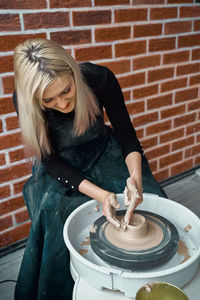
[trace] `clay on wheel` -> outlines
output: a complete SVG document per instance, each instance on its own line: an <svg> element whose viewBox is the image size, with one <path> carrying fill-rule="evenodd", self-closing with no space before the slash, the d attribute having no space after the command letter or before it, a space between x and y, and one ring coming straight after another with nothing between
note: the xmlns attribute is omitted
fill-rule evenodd
<svg viewBox="0 0 200 300"><path fill-rule="evenodd" d="M129 227L137 227L141 229L141 231L135 233L127 231L123 232L116 229L108 222L104 216L101 217L95 221L90 232L90 244L94 252L107 263L124 269L135 270L143 270L158 266L166 262L175 255L177 250L179 237L178 232L174 225L170 221L165 218L151 212L139 210L135 210L135 215L142 216L136 219L137 224L133 224ZM126 210L117 211L117 216L120 220L125 214Z"/></svg>
<svg viewBox="0 0 200 300"><path fill-rule="evenodd" d="M163 238L163 231L161 227L157 218L152 219L146 218L140 214L134 214L129 224L127 227L126 231L121 231L123 230L118 229L110 223L106 225L105 232L105 236L108 241L115 246L124 250L145 250L156 246L160 244Z"/></svg>

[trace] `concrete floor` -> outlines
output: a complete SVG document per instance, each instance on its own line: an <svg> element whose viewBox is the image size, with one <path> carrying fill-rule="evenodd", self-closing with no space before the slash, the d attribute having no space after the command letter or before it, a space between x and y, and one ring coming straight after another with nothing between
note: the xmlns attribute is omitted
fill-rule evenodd
<svg viewBox="0 0 200 300"><path fill-rule="evenodd" d="M168 196L168 198L176 201L189 208L200 217L200 169L197 169L195 173L172 183L168 184L163 187ZM6 280L17 280L17 278L19 271L24 251L24 247L11 253L3 256L0 259L0 282ZM0 284L0 300L14 300L14 294L15 282L5 282Z"/></svg>
<svg viewBox="0 0 200 300"><path fill-rule="evenodd" d="M23 248L1 257L0 260L0 282L4 281L5 280L17 280L18 275L22 259L24 251L24 248ZM5 283L0 283L0 299L3 300L13 300L14 296L15 282L3 282Z"/></svg>

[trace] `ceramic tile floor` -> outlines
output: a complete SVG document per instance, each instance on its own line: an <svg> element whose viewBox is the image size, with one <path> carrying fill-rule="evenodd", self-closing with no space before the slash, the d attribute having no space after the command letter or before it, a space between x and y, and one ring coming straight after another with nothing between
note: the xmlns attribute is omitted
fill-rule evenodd
<svg viewBox="0 0 200 300"><path fill-rule="evenodd" d="M168 184L163 187L168 196L168 198L176 201L184 205L190 209L194 212L200 217L200 169L197 169L195 173L193 174L178 180L178 181ZM0 259L0 281L7 280L16 280L17 278L20 266L24 251L24 247L11 253L3 256ZM8 282L0 284L0 300L14 300L14 294L15 282Z"/></svg>

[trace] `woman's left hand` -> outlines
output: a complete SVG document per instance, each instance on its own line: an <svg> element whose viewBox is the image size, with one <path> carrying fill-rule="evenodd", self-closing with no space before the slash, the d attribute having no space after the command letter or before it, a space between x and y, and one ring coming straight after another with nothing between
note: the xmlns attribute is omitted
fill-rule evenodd
<svg viewBox="0 0 200 300"><path fill-rule="evenodd" d="M124 222L128 225L130 221L134 211L137 206L143 201L142 190L142 184L136 180L133 176L132 176L127 179L127 186L125 187L124 194L125 194L124 201L125 206L128 206L128 208L124 217Z"/></svg>

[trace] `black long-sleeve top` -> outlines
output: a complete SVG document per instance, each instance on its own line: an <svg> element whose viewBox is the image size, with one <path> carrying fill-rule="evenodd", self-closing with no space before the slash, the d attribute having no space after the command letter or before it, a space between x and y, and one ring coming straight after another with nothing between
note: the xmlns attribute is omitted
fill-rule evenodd
<svg viewBox="0 0 200 300"><path fill-rule="evenodd" d="M122 92L118 82L115 76L108 68L90 63L80 63L80 67L87 84L91 89L95 95L101 107L104 107L113 128L116 134L120 144L124 158L131 152L135 151L143 154L143 149L137 137L125 105ZM84 174L83 174L71 165L65 161L65 162L57 155L55 151L52 151L51 153L42 157L42 163L49 174L67 186L72 190L78 190L78 186L85 178ZM54 115L54 120L65 117L74 119L74 111L66 114L52 109L50 110ZM13 100L17 112L18 112L17 105L17 97L14 91Z"/></svg>

